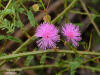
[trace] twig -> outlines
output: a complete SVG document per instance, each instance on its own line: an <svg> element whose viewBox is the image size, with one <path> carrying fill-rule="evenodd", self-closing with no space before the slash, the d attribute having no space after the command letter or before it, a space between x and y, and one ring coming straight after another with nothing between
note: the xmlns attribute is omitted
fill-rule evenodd
<svg viewBox="0 0 100 75"><path fill-rule="evenodd" d="M12 1L13 0L9 0L9 1L4 10L6 10L9 6Z"/></svg>
<svg viewBox="0 0 100 75"><path fill-rule="evenodd" d="M100 56L94 58L89 60L88 60L84 62L83 63L83 64L88 63L90 61L94 61L98 59L100 59Z"/></svg>
<svg viewBox="0 0 100 75"><path fill-rule="evenodd" d="M62 53L75 54L75 52L71 50L61 50L57 51L53 50L49 50L43 51L45 50L41 50L39 51L35 51L22 53L14 54L9 55L5 56L1 56L0 59L1 60L6 60L19 57L31 55L41 54L46 53ZM81 51L77 51L78 54L83 55L94 55L99 56L100 54L100 52L93 52Z"/></svg>
<svg viewBox="0 0 100 75"><path fill-rule="evenodd" d="M92 40L92 33L91 31L89 43L88 52L91 48Z"/></svg>
<svg viewBox="0 0 100 75"><path fill-rule="evenodd" d="M17 71L30 70L35 69L48 68L55 68L53 67L57 68L55 67L65 68L63 67L67 68L65 67L70 67L69 64L60 65L58 64L52 64L48 65L40 65L27 67L18 68L8 69L0 70L0 72L11 72L15 71L13 72ZM84 66L83 65L79 66L79 68L90 69L88 70L96 71L100 72L100 68L88 66Z"/></svg>
<svg viewBox="0 0 100 75"><path fill-rule="evenodd" d="M68 13L66 11L65 15L66 19L66 23L68 23L69 22L68 17ZM64 2L64 7L67 8L68 4L67 6L68 0L63 0Z"/></svg>
<svg viewBox="0 0 100 75"><path fill-rule="evenodd" d="M62 16L72 8L78 0L73 0L71 4L65 9L54 19L53 19L51 23L54 23Z"/></svg>
<svg viewBox="0 0 100 75"><path fill-rule="evenodd" d="M30 43L35 40L35 37L34 34L31 38L26 41L18 48L12 53L15 54L21 51L21 49L25 47Z"/></svg>
<svg viewBox="0 0 100 75"><path fill-rule="evenodd" d="M68 12L75 14L85 15L89 15L85 12L81 12L77 10L71 10ZM91 13L90 15L93 15L91 16L95 15L96 17L100 17L100 15Z"/></svg>
<svg viewBox="0 0 100 75"><path fill-rule="evenodd" d="M42 0L40 0L40 2L44 10L46 10L46 9Z"/></svg>
<svg viewBox="0 0 100 75"><path fill-rule="evenodd" d="M57 64L53 64L51 65L41 65L35 66L25 67L12 69L0 70L0 72L4 72L9 71L7 72L16 71L20 71L27 70L36 69L47 68L60 67L68 67L68 65L64 65L60 66Z"/></svg>
<svg viewBox="0 0 100 75"><path fill-rule="evenodd" d="M80 0L80 2L83 8L87 14L90 20L97 32L100 38L100 33L99 29L96 24L92 18L92 17L87 8L85 4L82 0Z"/></svg>

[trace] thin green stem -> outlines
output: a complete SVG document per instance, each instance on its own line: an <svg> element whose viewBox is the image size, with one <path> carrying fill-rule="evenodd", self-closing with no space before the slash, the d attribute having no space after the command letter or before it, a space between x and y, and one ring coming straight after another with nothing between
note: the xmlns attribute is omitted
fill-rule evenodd
<svg viewBox="0 0 100 75"><path fill-rule="evenodd" d="M96 71L100 72L100 68L96 67L87 66L81 65L80 68L88 69L94 72Z"/></svg>
<svg viewBox="0 0 100 75"><path fill-rule="evenodd" d="M8 4L6 5L5 10L7 9L12 1L13 0L9 0Z"/></svg>
<svg viewBox="0 0 100 75"><path fill-rule="evenodd" d="M66 8L54 19L53 19L51 23L54 23L62 16L72 8L78 0L73 0L71 4Z"/></svg>
<svg viewBox="0 0 100 75"><path fill-rule="evenodd" d="M66 23L68 23L69 22L68 17L68 13L66 11L65 15L66 19ZM64 8L67 8L67 0L64 0Z"/></svg>
<svg viewBox="0 0 100 75"><path fill-rule="evenodd" d="M100 59L100 56L93 58L82 63L84 64L89 62L90 61L94 61L98 59Z"/></svg>
<svg viewBox="0 0 100 75"><path fill-rule="evenodd" d="M21 51L21 49L25 47L34 40L35 40L35 36L32 36L31 38L26 41L18 48L12 53L15 54Z"/></svg>
<svg viewBox="0 0 100 75"><path fill-rule="evenodd" d="M25 67L20 68L10 69L0 70L0 72L7 72L18 71L29 70L36 69L47 68L60 67L68 67L68 65L63 65L61 66L57 64L52 64L50 65L39 65L35 66Z"/></svg>
<svg viewBox="0 0 100 75"><path fill-rule="evenodd" d="M78 11L79 10L71 10L68 12L75 14L85 15L89 15L87 13ZM96 17L100 17L100 15L96 14L90 14L93 15L91 16L96 15Z"/></svg>
<svg viewBox="0 0 100 75"><path fill-rule="evenodd" d="M85 4L82 0L80 0L80 2L83 8L87 14L90 20L97 32L100 38L100 33L99 29L96 24L92 18L92 17L87 8Z"/></svg>
<svg viewBox="0 0 100 75"><path fill-rule="evenodd" d="M58 68L56 67L65 68L69 68L70 67L69 64L65 64L61 65L57 64L51 64L49 65L42 65L32 66L19 68L8 69L0 70L0 72L11 72L15 71L13 72L17 71L30 70L35 69L48 68ZM81 65L80 67L79 65L79 68L88 69L92 71L96 71L100 72L100 68L88 66Z"/></svg>
<svg viewBox="0 0 100 75"><path fill-rule="evenodd" d="M40 4L41 3L44 10L46 10L46 9L42 0L40 0Z"/></svg>
<svg viewBox="0 0 100 75"><path fill-rule="evenodd" d="M1 7L5 8L2 4L2 0L0 0L0 9Z"/></svg>
<svg viewBox="0 0 100 75"><path fill-rule="evenodd" d="M91 31L89 43L88 52L91 48L92 40L92 33Z"/></svg>
<svg viewBox="0 0 100 75"><path fill-rule="evenodd" d="M67 0L64 0L64 6L66 9L67 5Z"/></svg>
<svg viewBox="0 0 100 75"><path fill-rule="evenodd" d="M31 37L25 29L24 27L22 28L21 29L21 30L25 35L28 39L31 38Z"/></svg>
<svg viewBox="0 0 100 75"><path fill-rule="evenodd" d="M18 19L21 25L20 24L21 31L25 34L27 38L31 38L31 37L25 29L23 23L21 21L18 13L16 13Z"/></svg>
<svg viewBox="0 0 100 75"><path fill-rule="evenodd" d="M19 50L18 48L18 51L17 51L10 55L5 56L1 56L0 59L1 60L6 60L14 58L26 56L31 55L41 54L48 53L62 53L75 54L75 52L71 50L59 50L57 51L53 50L49 50L43 51L45 50L36 51L23 53L18 53ZM78 54L83 55L94 55L99 56L100 54L100 52L91 52L81 51L77 51ZM19 54L14 54L17 53Z"/></svg>

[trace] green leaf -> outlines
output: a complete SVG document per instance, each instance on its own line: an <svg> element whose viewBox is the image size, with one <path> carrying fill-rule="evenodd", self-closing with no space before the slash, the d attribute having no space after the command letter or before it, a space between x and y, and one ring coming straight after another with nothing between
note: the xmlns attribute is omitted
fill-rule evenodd
<svg viewBox="0 0 100 75"><path fill-rule="evenodd" d="M17 27L22 28L24 26L20 19L18 12L17 14L17 19L19 19L15 21L17 22L15 22L17 26Z"/></svg>
<svg viewBox="0 0 100 75"><path fill-rule="evenodd" d="M74 75L76 69L80 66L82 62L82 58L78 56L77 56L74 61L73 61L69 63L71 68L71 75Z"/></svg>
<svg viewBox="0 0 100 75"><path fill-rule="evenodd" d="M7 39L10 40L11 40L18 43L22 43L23 42L19 39L12 36L7 36Z"/></svg>
<svg viewBox="0 0 100 75"><path fill-rule="evenodd" d="M3 35L0 35L0 40L3 40L7 38Z"/></svg>
<svg viewBox="0 0 100 75"><path fill-rule="evenodd" d="M15 9L13 8L11 9L2 10L0 13L0 15L5 16L9 14L14 14L15 13Z"/></svg>
<svg viewBox="0 0 100 75"><path fill-rule="evenodd" d="M75 71L75 69L79 67L80 63L76 61L74 62L72 62L70 63L71 67L71 75L74 75Z"/></svg>
<svg viewBox="0 0 100 75"><path fill-rule="evenodd" d="M15 22L18 28L22 28L23 26L22 22L19 20Z"/></svg>
<svg viewBox="0 0 100 75"><path fill-rule="evenodd" d="M36 22L35 24L35 19L33 14L32 11L28 11L27 14L28 18L30 22L31 25L32 23L32 26L35 26Z"/></svg>
<svg viewBox="0 0 100 75"><path fill-rule="evenodd" d="M12 36L8 36L0 35L0 40L2 40L6 39L11 40L18 43L22 43L23 42L19 39Z"/></svg>
<svg viewBox="0 0 100 75"><path fill-rule="evenodd" d="M29 65L31 61L34 57L35 56L30 55L32 56L28 56L26 59L25 63L24 64L25 66L29 66Z"/></svg>
<svg viewBox="0 0 100 75"><path fill-rule="evenodd" d="M20 13L24 13L24 8L19 8L18 11Z"/></svg>
<svg viewBox="0 0 100 75"><path fill-rule="evenodd" d="M46 58L46 54L43 54L41 58L40 63L42 66L45 62Z"/></svg>
<svg viewBox="0 0 100 75"><path fill-rule="evenodd" d="M0 17L0 23L1 21L0 26L0 28L3 30L7 29L7 33L11 33L15 31L14 30L16 26L8 20L6 19L4 19Z"/></svg>

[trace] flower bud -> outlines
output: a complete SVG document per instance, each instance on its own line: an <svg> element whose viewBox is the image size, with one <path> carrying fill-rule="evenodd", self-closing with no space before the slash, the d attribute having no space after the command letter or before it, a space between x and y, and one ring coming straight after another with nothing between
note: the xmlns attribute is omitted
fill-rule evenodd
<svg viewBox="0 0 100 75"><path fill-rule="evenodd" d="M34 11L39 11L39 5L37 4L35 4L32 6L33 10Z"/></svg>
<svg viewBox="0 0 100 75"><path fill-rule="evenodd" d="M44 22L50 22L51 20L51 16L49 15L45 15L43 18Z"/></svg>

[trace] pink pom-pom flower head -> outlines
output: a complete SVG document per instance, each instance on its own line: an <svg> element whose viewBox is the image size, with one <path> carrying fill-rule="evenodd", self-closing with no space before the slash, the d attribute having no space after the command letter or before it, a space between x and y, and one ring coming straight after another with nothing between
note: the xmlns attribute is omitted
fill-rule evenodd
<svg viewBox="0 0 100 75"><path fill-rule="evenodd" d="M56 42L60 41L59 40L59 36L60 37L58 34L58 30L53 24L47 23L42 23L44 24L39 24L41 25L37 28L35 36L38 38L42 38L41 39L37 41L38 47L45 50L48 48L51 48L56 47Z"/></svg>
<svg viewBox="0 0 100 75"><path fill-rule="evenodd" d="M79 30L79 26L76 26L71 23L69 24L64 24L66 25L62 27L62 32L65 37L66 37L66 41L69 42L71 41L72 43L75 47L78 46L78 43L81 39L81 34Z"/></svg>

